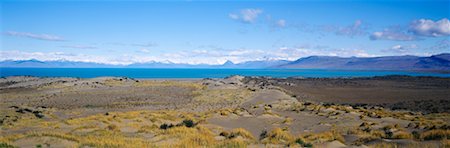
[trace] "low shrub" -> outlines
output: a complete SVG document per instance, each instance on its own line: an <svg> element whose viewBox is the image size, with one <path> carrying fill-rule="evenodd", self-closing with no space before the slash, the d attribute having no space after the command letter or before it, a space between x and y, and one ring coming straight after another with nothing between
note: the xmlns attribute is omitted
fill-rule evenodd
<svg viewBox="0 0 450 148"><path fill-rule="evenodd" d="M190 128L194 127L198 124L194 122L194 121L190 119L186 119L184 120L180 123L175 125L171 124L168 124L164 123L160 125L160 129L161 129L165 130L173 127L177 127L184 126Z"/></svg>
<svg viewBox="0 0 450 148"><path fill-rule="evenodd" d="M303 147L311 147L314 146L310 143L304 142L306 141L302 138L298 138L295 140L295 144L296 143L302 146Z"/></svg>

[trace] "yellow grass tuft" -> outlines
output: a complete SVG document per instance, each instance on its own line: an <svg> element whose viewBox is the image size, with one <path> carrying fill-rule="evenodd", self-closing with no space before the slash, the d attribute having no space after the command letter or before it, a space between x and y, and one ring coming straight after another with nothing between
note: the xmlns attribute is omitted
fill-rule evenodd
<svg viewBox="0 0 450 148"><path fill-rule="evenodd" d="M343 143L345 143L345 140L343 136L335 130L333 130L329 131L315 134L309 134L303 137L308 141L309 141L313 143L320 143L332 141L337 140Z"/></svg>
<svg viewBox="0 0 450 148"><path fill-rule="evenodd" d="M284 124L288 124L288 125L292 124L293 120L292 118L288 117L286 117L283 122Z"/></svg>
<svg viewBox="0 0 450 148"><path fill-rule="evenodd" d="M216 147L223 148L243 148L247 147L248 143L245 141L241 139L230 139L232 140L228 140L220 142L216 145Z"/></svg>
<svg viewBox="0 0 450 148"><path fill-rule="evenodd" d="M397 131L399 132L395 132L393 136L392 137L392 138L397 139L412 139L413 137L414 136L410 133L405 131Z"/></svg>
<svg viewBox="0 0 450 148"><path fill-rule="evenodd" d="M275 128L266 135L265 135L262 140L262 143L267 144L288 144L292 142L294 138L293 137L289 132L280 128Z"/></svg>
<svg viewBox="0 0 450 148"><path fill-rule="evenodd" d="M235 128L237 129L233 129L230 133L229 136L230 138L234 138L240 136L247 139L253 140L255 139L253 135L249 132L246 130L242 128Z"/></svg>
<svg viewBox="0 0 450 148"><path fill-rule="evenodd" d="M420 134L420 138L426 140L435 140L450 139L450 130L429 130L431 131L427 131Z"/></svg>

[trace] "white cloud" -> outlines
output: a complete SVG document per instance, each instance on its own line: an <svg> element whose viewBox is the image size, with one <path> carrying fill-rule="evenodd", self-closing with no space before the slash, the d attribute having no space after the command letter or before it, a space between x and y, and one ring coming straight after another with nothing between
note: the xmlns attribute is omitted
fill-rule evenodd
<svg viewBox="0 0 450 148"><path fill-rule="evenodd" d="M384 29L386 30L378 32L374 32L370 35L370 39L373 40L390 40L403 41L407 41L418 40L418 38L412 35L411 35L401 32L388 29Z"/></svg>
<svg viewBox="0 0 450 148"><path fill-rule="evenodd" d="M86 62L104 63L106 64L125 65L134 63L157 62L165 62L169 61L175 63L202 64L223 64L225 61L230 60L234 63L239 63L249 61L272 60L297 60L298 58L316 55L325 56L336 56L347 57L354 56L363 57L372 56L365 51L360 49L343 49L313 48L317 46L310 47L306 47L290 48L286 47L270 50L246 49L242 49L226 50L222 49L210 50L202 50L182 51L158 55L146 54L135 54L114 56L108 55L95 55L75 54L60 52L37 52L9 51L0 51L0 60L24 60L35 59L43 61L49 61L62 60ZM145 48L140 50L140 52L151 52Z"/></svg>
<svg viewBox="0 0 450 148"><path fill-rule="evenodd" d="M0 59L1 61L6 60L24 60L35 59L43 61L48 61L65 60L69 61L90 62L103 63L114 64L119 64L119 63L112 61L110 61L110 59L100 56L96 56L80 54L75 54L60 52L26 52L15 50L11 51L0 51Z"/></svg>
<svg viewBox="0 0 450 148"><path fill-rule="evenodd" d="M421 19L413 21L410 25L409 31L415 34L415 35L432 37L449 36L450 34L450 21L446 18L436 21L425 19Z"/></svg>
<svg viewBox="0 0 450 148"><path fill-rule="evenodd" d="M374 32L373 32L370 37L371 40L387 40L406 41L419 40L418 36L419 37L422 36L431 37L435 37L450 36L450 21L446 18L436 21L425 19L421 19L410 22L409 29L404 27L400 28L393 28L395 29L389 28L382 31Z"/></svg>
<svg viewBox="0 0 450 148"><path fill-rule="evenodd" d="M139 49L139 52L148 53L150 53L150 50L145 48L141 48L143 49Z"/></svg>
<svg viewBox="0 0 450 148"><path fill-rule="evenodd" d="M278 27L285 27L286 25L286 21L283 19L281 19L277 21L276 24Z"/></svg>
<svg viewBox="0 0 450 148"><path fill-rule="evenodd" d="M155 43L150 42L148 43L133 43L129 45L133 46L146 47L153 47L158 45Z"/></svg>
<svg viewBox="0 0 450 148"><path fill-rule="evenodd" d="M365 31L366 27L364 26L362 21L360 20L356 20L352 25L344 27L339 28L336 32L337 35L343 35L352 37L357 36L366 35L367 32Z"/></svg>
<svg viewBox="0 0 450 148"><path fill-rule="evenodd" d="M229 16L230 18L234 20L238 20L245 23L252 23L256 22L257 19L260 14L264 12L260 9L242 9L238 14L234 13L230 13Z"/></svg>
<svg viewBox="0 0 450 148"><path fill-rule="evenodd" d="M38 34L26 32L19 32L11 31L7 31L5 34L10 36L23 37L35 39L41 40L56 41L64 41L64 39L62 37L54 35L46 34Z"/></svg>
<svg viewBox="0 0 450 148"><path fill-rule="evenodd" d="M412 45L395 45L388 49L380 50L383 52L397 53L400 54L410 54L412 53L411 49L415 49L419 47L415 44L410 44Z"/></svg>
<svg viewBox="0 0 450 148"><path fill-rule="evenodd" d="M61 46L59 47L67 48L82 49L97 49L97 47L92 46L78 45L64 45L66 46Z"/></svg>
<svg viewBox="0 0 450 148"><path fill-rule="evenodd" d="M10 51L0 51L0 61L9 60L27 60L34 59L42 61L57 61L61 60L65 61L84 62L90 62L107 64L120 65L126 65L134 63L139 63L153 61L163 61L164 59L154 56L129 55L113 56L95 55L77 54L61 52L27 52L15 50Z"/></svg>

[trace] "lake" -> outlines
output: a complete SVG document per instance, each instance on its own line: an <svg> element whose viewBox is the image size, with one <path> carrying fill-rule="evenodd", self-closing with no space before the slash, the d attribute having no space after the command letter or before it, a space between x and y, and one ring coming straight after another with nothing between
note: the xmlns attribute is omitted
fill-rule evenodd
<svg viewBox="0 0 450 148"><path fill-rule="evenodd" d="M422 76L427 76L450 77L449 73L412 72L410 71L373 71L351 70L329 70L307 69L155 69L133 68L0 68L0 77L29 75L30 76L53 77L70 77L89 78L105 76L119 76L135 78L221 78L232 75L257 76L265 76L282 78L289 77L367 77L374 76L397 75Z"/></svg>

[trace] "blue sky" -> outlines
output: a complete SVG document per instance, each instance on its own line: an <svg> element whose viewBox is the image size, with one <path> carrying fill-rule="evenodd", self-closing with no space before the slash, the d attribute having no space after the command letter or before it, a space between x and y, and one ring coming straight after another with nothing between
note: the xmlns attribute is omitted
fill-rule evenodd
<svg viewBox="0 0 450 148"><path fill-rule="evenodd" d="M236 63L255 60L293 60L303 57L314 55L339 56L347 57L354 56L363 57L397 55L413 55L426 56L450 51L450 1L265 1L261 2L249 1L224 2L192 1L172 1L168 2L150 1L93 1L5 1L0 2L1 53L0 60L24 60L28 59L49 60L62 60L92 62L115 64L125 64L153 61L198 64L202 63L213 64L220 64L230 60Z"/></svg>

